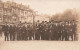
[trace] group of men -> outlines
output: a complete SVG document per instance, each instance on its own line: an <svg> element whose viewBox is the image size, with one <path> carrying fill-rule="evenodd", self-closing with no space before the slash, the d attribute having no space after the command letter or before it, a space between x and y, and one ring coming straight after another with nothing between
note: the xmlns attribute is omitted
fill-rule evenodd
<svg viewBox="0 0 80 50"><path fill-rule="evenodd" d="M28 26L24 25L16 25L12 24L14 25L7 24L6 25L2 25L2 32L3 32L5 37L5 41L9 41L10 39L10 41L21 40L32 40L32 28L29 24Z"/></svg>
<svg viewBox="0 0 80 50"><path fill-rule="evenodd" d="M48 22L44 21L46 22L42 21L44 22L38 24L36 31L37 31L35 35L36 39L39 40L40 40L41 37L41 40L63 40L61 41L65 40L68 41L69 40L73 40L71 41L76 40L77 26L76 22L74 21L54 21Z"/></svg>
<svg viewBox="0 0 80 50"><path fill-rule="evenodd" d="M48 22L46 21L42 21L40 24L38 21L34 29L33 25L27 25L21 24L23 25L13 25L15 24L11 25L7 24L6 25L2 25L2 32L3 32L5 37L5 41L9 41L10 39L10 41L21 40L63 40L61 41L66 40L64 41L73 40L71 41L76 40L77 26L76 22L74 21L52 21ZM0 29L0 33L1 35L1 31Z"/></svg>

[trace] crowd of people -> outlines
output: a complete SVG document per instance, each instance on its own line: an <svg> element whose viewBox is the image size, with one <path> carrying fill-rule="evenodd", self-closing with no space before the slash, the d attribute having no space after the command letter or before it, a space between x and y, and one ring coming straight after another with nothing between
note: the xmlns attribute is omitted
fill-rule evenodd
<svg viewBox="0 0 80 50"><path fill-rule="evenodd" d="M36 30L37 32L35 35L37 40L39 40L40 39L40 35L42 40L67 40L65 41L70 40L71 37L71 40L76 40L77 27L77 23L76 25L75 21L58 21L46 22L47 21L43 22L38 25Z"/></svg>
<svg viewBox="0 0 80 50"><path fill-rule="evenodd" d="M2 25L2 31L0 30L1 33L0 34L3 33L4 33L5 39L5 41L9 41L22 40L58 40L65 41L63 40L67 41L72 40L72 41L76 40L77 26L76 22L74 21L52 21L46 22L48 21L43 21L41 22L37 22L35 27L34 29L33 25L23 25L25 24L19 25L13 25L15 24L11 25L10 24Z"/></svg>

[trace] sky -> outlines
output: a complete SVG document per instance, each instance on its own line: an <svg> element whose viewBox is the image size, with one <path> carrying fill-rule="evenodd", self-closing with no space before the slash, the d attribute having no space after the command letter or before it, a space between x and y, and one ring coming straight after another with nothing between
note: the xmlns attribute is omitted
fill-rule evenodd
<svg viewBox="0 0 80 50"><path fill-rule="evenodd" d="M30 5L30 8L34 10L35 11L36 11L40 14L52 14L50 15L54 14L59 13L61 12L61 13L67 9L74 9L74 8L78 10L80 9L80 0L1 0L4 1L13 1L18 3L22 3L24 5Z"/></svg>

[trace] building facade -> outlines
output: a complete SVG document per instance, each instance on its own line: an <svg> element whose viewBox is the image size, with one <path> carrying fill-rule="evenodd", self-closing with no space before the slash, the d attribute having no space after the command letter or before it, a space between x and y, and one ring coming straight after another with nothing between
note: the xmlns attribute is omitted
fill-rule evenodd
<svg viewBox="0 0 80 50"><path fill-rule="evenodd" d="M16 23L23 22L21 23L25 22L29 23L27 22L31 23L29 22L33 23L33 17L35 16L35 12L27 5L24 5L13 2L8 1L6 2L0 1L0 22L3 23Z"/></svg>

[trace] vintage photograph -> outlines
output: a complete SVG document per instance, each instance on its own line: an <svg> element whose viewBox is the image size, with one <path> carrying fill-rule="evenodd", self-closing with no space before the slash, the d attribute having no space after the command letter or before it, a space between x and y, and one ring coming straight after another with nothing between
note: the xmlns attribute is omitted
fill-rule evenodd
<svg viewBox="0 0 80 50"><path fill-rule="evenodd" d="M0 50L79 50L80 48L80 0L0 0Z"/></svg>

